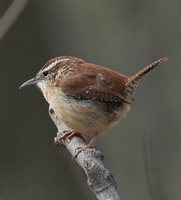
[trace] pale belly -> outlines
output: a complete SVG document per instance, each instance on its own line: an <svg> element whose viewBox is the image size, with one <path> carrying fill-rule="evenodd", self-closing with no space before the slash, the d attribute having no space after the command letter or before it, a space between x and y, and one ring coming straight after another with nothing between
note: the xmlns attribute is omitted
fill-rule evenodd
<svg viewBox="0 0 181 200"><path fill-rule="evenodd" d="M100 135L104 133L113 126L121 120L130 109L130 105L125 103L124 103L118 108L114 111L110 112L105 111L105 109L103 109L102 104L98 102L98 104L95 103L90 101L84 100L85 101L75 100L67 100L63 98L57 98L52 96L52 97L53 98L49 99L49 103L54 110L58 117L70 128L82 133L92 135Z"/></svg>

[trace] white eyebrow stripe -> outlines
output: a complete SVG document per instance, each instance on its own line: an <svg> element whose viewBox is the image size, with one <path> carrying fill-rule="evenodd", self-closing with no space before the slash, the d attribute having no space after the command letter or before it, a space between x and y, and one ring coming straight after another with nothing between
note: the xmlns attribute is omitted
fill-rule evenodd
<svg viewBox="0 0 181 200"><path fill-rule="evenodd" d="M60 59L56 60L49 65L44 69L43 70L42 72L48 71L57 65L58 63L63 62L71 59L67 58L64 58L66 59Z"/></svg>
<svg viewBox="0 0 181 200"><path fill-rule="evenodd" d="M42 72L48 71L54 67L60 62L62 61L60 60L56 60L53 62L44 69L43 70Z"/></svg>

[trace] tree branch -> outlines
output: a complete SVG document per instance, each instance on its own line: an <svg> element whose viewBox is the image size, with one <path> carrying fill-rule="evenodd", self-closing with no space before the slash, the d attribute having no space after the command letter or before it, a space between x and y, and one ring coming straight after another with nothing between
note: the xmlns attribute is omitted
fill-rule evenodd
<svg viewBox="0 0 181 200"><path fill-rule="evenodd" d="M10 5L4 14L0 19L0 41L6 33L10 28L15 21L23 10L26 5L28 1L29 0L14 0Z"/></svg>
<svg viewBox="0 0 181 200"><path fill-rule="evenodd" d="M75 159L76 161L79 165L85 172L87 176L87 181L88 185L92 191L99 200L120 200L120 198L117 189L117 185L111 172L107 169L105 167L102 161L103 161L103 156L100 151L93 149L89 148L79 154ZM76 148L85 146L86 145L84 141L79 137L74 137L70 140L62 139L64 140L60 140L58 139L62 136L62 132L66 130L70 130L65 124L60 121L54 112L50 107L49 112L49 114L51 118L55 124L58 130L57 136L55 139L55 143L58 144L63 144L71 154L73 156L75 153Z"/></svg>

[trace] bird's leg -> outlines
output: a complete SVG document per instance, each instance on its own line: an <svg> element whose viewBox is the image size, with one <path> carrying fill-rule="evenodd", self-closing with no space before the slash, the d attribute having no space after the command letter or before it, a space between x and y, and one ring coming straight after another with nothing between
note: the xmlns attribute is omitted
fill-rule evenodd
<svg viewBox="0 0 181 200"><path fill-rule="evenodd" d="M75 135L80 137L81 138L85 141L87 141L87 138L81 133L74 130L66 130L68 131L64 131L60 133L57 133L57 137L54 138L54 143L57 145L63 144L60 142L62 139L71 139L74 135L75 137Z"/></svg>
<svg viewBox="0 0 181 200"><path fill-rule="evenodd" d="M77 157L81 152L88 148L90 148L94 147L94 145L96 141L97 137L95 135L86 146L82 147L75 148L77 149L75 150L76 152L74 156L72 157L73 159Z"/></svg>
<svg viewBox="0 0 181 200"><path fill-rule="evenodd" d="M63 139L71 139L74 135L75 137L75 135L80 137L85 141L88 139L81 133L74 130L66 130L68 131L63 131L63 135L59 138L60 140Z"/></svg>

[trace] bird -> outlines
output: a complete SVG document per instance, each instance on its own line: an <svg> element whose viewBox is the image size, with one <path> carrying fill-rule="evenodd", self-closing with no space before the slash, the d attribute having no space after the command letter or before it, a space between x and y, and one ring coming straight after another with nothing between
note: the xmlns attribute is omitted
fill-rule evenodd
<svg viewBox="0 0 181 200"><path fill-rule="evenodd" d="M34 78L27 81L20 86L20 89L29 85L37 85L43 94L43 95L50 106L54 111L56 115L70 130L64 132L61 139L70 139L74 136L77 135L86 140L85 134L91 136L92 138L88 144L83 147L76 149L75 158L83 151L88 148L93 148L98 136L104 135L108 130L120 122L125 116L130 109L134 100L135 92L141 78L147 74L150 71L160 64L168 60L168 58L161 58L152 63L131 76L124 75L120 73L99 65L89 63L80 58L69 56L58 56L47 61Z"/></svg>

